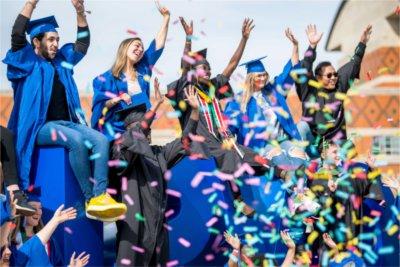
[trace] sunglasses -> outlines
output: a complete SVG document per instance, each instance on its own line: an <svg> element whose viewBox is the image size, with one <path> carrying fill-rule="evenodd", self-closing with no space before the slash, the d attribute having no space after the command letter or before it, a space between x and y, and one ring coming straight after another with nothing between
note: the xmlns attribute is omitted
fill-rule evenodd
<svg viewBox="0 0 400 267"><path fill-rule="evenodd" d="M333 75L336 79L338 77L338 73L336 72L332 73L329 73L325 75L323 75L321 76L325 76L329 79L332 78Z"/></svg>

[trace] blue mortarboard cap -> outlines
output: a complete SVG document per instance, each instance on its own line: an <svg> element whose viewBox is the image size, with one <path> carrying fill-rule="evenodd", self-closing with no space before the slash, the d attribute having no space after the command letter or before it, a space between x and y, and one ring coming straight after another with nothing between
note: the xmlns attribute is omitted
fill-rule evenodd
<svg viewBox="0 0 400 267"><path fill-rule="evenodd" d="M40 187L37 187L33 188L34 189L28 191L26 195L27 195L27 201L30 202L30 201L37 202L41 202L40 197L41 199L41 189Z"/></svg>
<svg viewBox="0 0 400 267"><path fill-rule="evenodd" d="M142 117L140 116L143 115L150 109L151 105L151 104L146 94L137 94L132 97L132 103L128 105L123 101L120 102L122 106L122 108L115 113L116 117L116 119L120 121L124 121L127 116L133 113L135 113L138 120Z"/></svg>
<svg viewBox="0 0 400 267"><path fill-rule="evenodd" d="M50 16L48 17L47 17L31 21L28 23L27 32L30 36L32 42L33 38L42 33L49 32L57 32L55 29L59 27L56 20L54 16Z"/></svg>
<svg viewBox="0 0 400 267"><path fill-rule="evenodd" d="M246 66L247 70L247 74L251 73L260 72L264 72L266 71L262 62L260 61L265 58L267 57L265 56L263 57L246 62L239 65L240 66Z"/></svg>

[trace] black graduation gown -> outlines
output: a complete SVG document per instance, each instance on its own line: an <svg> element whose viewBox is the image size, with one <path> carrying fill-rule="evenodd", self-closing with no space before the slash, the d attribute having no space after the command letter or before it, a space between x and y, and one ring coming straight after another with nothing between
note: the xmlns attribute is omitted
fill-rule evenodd
<svg viewBox="0 0 400 267"><path fill-rule="evenodd" d="M169 254L168 247L168 235L167 231L163 225L165 221L164 215L167 203L166 188L166 182L163 174L185 154L185 150L182 141L185 137L176 140L164 146L156 146L150 145L148 141L144 136L145 129L141 128L139 123L136 127L128 130L123 134L121 142L116 142L113 147L113 158L126 161L128 163L127 167L120 172L121 177L127 177L127 191L121 191L122 199L128 208L125 219L117 223L118 230L117 239L117 266L148 266L160 264L164 266L168 259ZM190 119L183 135L184 137L190 132L194 133L197 122ZM144 253L135 251L132 246L139 247L139 250L144 248ZM133 206L130 202L125 195L127 195L134 201ZM145 220L140 220L141 216ZM120 262L124 259L123 264Z"/></svg>
<svg viewBox="0 0 400 267"><path fill-rule="evenodd" d="M343 99L337 97L337 93L346 94L350 86L351 81L359 77L362 59L365 52L366 45L360 42L356 48L353 56L350 61L338 69L338 81L334 90L329 90L324 88L318 89L308 84L307 81L301 84L296 82L296 90L299 98L302 103L302 116L312 118L308 123L314 137L320 136L327 140L330 140L338 134L341 135L341 140L347 140ZM316 80L313 74L313 63L316 58L316 50L310 47L309 47L301 64L303 68L307 69L310 79ZM326 112L322 111L325 107L336 103L337 107L330 114L332 118L328 118ZM315 112L308 107L308 104L314 102L319 103L320 109L315 111ZM334 123L332 128L320 127L329 123ZM319 94L320 92L325 94Z"/></svg>
<svg viewBox="0 0 400 267"><path fill-rule="evenodd" d="M236 145L244 156L243 159L235 149L221 149L223 138L218 132L218 129L214 129L216 136L210 133L207 127L206 119L202 111L200 109L200 116L198 125L196 130L196 134L205 137L204 143L194 142L191 145L193 153L199 153L206 158L210 157L214 157L219 171L229 174L233 174L242 163L246 162L256 171L256 175L263 175L266 170L262 165L255 160L255 156L259 155L249 148L236 143ZM168 88L167 98L175 102L174 109L182 113L179 119L181 128L184 129L191 112L191 108L187 107L184 111L180 107L179 102L185 99L184 90L190 83L184 75L181 78L169 84L167 88ZM229 84L229 79L223 75L220 74L210 80L211 84L215 87L215 97L219 100L233 95L233 91ZM209 89L199 84L195 85L208 95ZM228 128L227 130L230 135Z"/></svg>

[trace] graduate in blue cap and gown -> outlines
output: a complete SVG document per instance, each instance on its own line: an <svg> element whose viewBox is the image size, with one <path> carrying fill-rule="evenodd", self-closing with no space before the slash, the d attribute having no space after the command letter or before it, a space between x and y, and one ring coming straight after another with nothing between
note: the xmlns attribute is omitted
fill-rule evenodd
<svg viewBox="0 0 400 267"><path fill-rule="evenodd" d="M237 98L227 103L226 107L224 112L229 119L229 128L232 133L236 135L238 143L248 146L267 158L272 166L277 166L282 169L295 169L304 164L307 158L303 148L298 145L293 141L300 141L301 138L293 119L286 101L286 96L290 88L294 82L290 75L291 71L299 66L298 45L297 41L289 29L284 32L293 45L293 51L292 56L285 66L281 74L276 77L273 81L269 81L269 75L261 61L264 57L250 61L241 65L247 67L247 74L243 92L239 94Z"/></svg>
<svg viewBox="0 0 400 267"><path fill-rule="evenodd" d="M129 38L122 41L119 46L114 64L111 69L100 75L93 80L93 86L94 94L92 106L92 111L91 126L106 135L109 141L116 140L116 134L122 134L125 130L124 124L115 116L116 112L132 103L135 105L145 101L148 110L151 106L150 101L150 81L152 74L152 70L162 53L164 48L168 31L170 16L170 12L166 7L162 7L156 2L159 11L163 17L162 27L145 52L142 40L138 37Z"/></svg>
<svg viewBox="0 0 400 267"><path fill-rule="evenodd" d="M126 211L125 205L115 202L106 192L108 175L109 143L104 136L87 126L82 112L77 88L73 78L73 68L86 54L90 41L90 35L84 9L83 0L72 0L77 15L78 35L76 42L65 44L59 50L59 36L57 32L58 24L53 16L29 21L38 1L34 0L28 0L15 22L12 32L12 46L3 61L7 66L7 77L11 81L14 92L14 105L8 125L15 135L17 160L22 189L26 190L29 184L32 156L35 145L56 145L64 147L68 150L70 164L87 202L86 212L89 217L102 220L116 218ZM93 161L94 169L90 167L89 152L98 155ZM25 31L30 34L30 43L26 40ZM90 176L96 181L92 184L89 180Z"/></svg>

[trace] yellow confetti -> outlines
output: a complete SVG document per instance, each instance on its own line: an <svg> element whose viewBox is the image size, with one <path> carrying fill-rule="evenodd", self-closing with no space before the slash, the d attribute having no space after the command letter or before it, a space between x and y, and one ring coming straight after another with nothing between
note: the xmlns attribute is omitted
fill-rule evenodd
<svg viewBox="0 0 400 267"><path fill-rule="evenodd" d="M339 92L335 93L335 98L339 100L343 100L347 99L347 95L344 93Z"/></svg>
<svg viewBox="0 0 400 267"><path fill-rule="evenodd" d="M373 171L368 173L368 179L374 179L381 174L380 170L375 170Z"/></svg>
<svg viewBox="0 0 400 267"><path fill-rule="evenodd" d="M104 107L102 111L102 115L105 116L108 111L108 108L106 107Z"/></svg>
<svg viewBox="0 0 400 267"><path fill-rule="evenodd" d="M378 72L379 75L386 73L391 72L391 69L388 67L383 67L379 69Z"/></svg>
<svg viewBox="0 0 400 267"><path fill-rule="evenodd" d="M100 120L99 118L98 124L100 125L104 125L104 120L102 117Z"/></svg>
<svg viewBox="0 0 400 267"><path fill-rule="evenodd" d="M181 100L180 102L179 100L179 108L184 111L185 111L187 106L185 101Z"/></svg>
<svg viewBox="0 0 400 267"><path fill-rule="evenodd" d="M318 236L319 235L317 231L314 230L307 238L307 243L311 245L312 243L313 245L313 243Z"/></svg>
<svg viewBox="0 0 400 267"><path fill-rule="evenodd" d="M322 83L318 82L314 80L309 80L308 82L308 86L309 85L318 89L322 88L323 87Z"/></svg>
<svg viewBox="0 0 400 267"><path fill-rule="evenodd" d="M388 235L391 236L397 232L399 228L398 225L395 224L387 230Z"/></svg>
<svg viewBox="0 0 400 267"><path fill-rule="evenodd" d="M143 79L147 82L150 82L151 78L149 75L144 75Z"/></svg>

